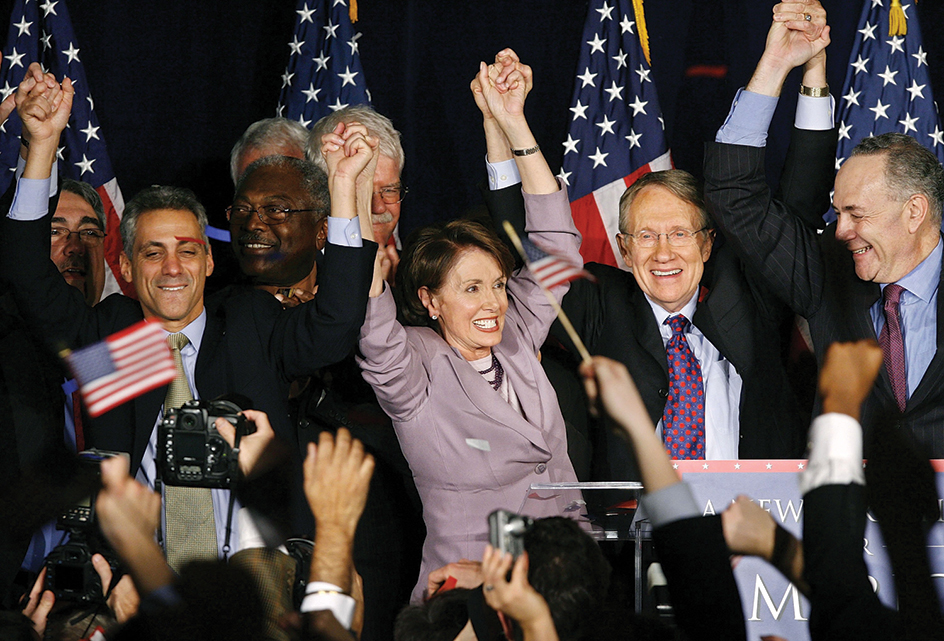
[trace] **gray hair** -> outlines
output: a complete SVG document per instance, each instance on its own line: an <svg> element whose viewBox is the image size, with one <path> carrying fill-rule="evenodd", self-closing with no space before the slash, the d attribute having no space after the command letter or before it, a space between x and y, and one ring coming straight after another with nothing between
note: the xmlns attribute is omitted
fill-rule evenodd
<svg viewBox="0 0 944 641"><path fill-rule="evenodd" d="M673 169L644 174L625 190L619 201L619 230L623 233L629 233L629 211L632 203L637 195L645 188L651 186L658 186L664 188L678 198L698 208L699 218L697 223L700 228L711 228L712 224L706 208L701 188L696 178L691 174L683 170Z"/></svg>
<svg viewBox="0 0 944 641"><path fill-rule="evenodd" d="M249 151L258 149L265 150L281 150L296 149L300 156L304 156L309 134L308 130L297 121L281 117L274 117L260 120L250 125L236 143L231 151L230 164L231 175L234 185L238 180L237 170L240 158Z"/></svg>
<svg viewBox="0 0 944 641"><path fill-rule="evenodd" d="M185 188L153 185L139 192L126 204L121 221L120 228L124 253L130 258L133 254L133 249L137 230L138 220L140 216L148 212L163 209L189 211L194 215L201 229L201 239L207 244L206 228L208 221L205 209L191 190ZM210 245L206 244L207 252Z"/></svg>
<svg viewBox="0 0 944 641"><path fill-rule="evenodd" d="M366 105L357 105L336 111L324 117L315 123L309 136L306 151L306 157L327 172L327 167L321 154L321 138L323 134L333 131L339 123L357 122L367 127L369 134L379 138L379 149L381 154L389 157L397 163L398 169L401 174L405 163L405 157L401 142L401 133L395 129L391 120Z"/></svg>
<svg viewBox="0 0 944 641"><path fill-rule="evenodd" d="M262 168L271 167L296 170L301 177L304 188L311 198L313 204L316 209L314 219L319 220L330 213L330 196L327 177L324 171L313 162L292 157L274 155L258 159L248 166L236 186L236 193L240 192L244 184L253 172Z"/></svg>
<svg viewBox="0 0 944 641"><path fill-rule="evenodd" d="M80 197L90 205L99 221L100 227L103 232L106 228L106 222L103 204L100 196L90 184L83 182L70 179L64 179L61 186L61 190L72 193Z"/></svg>
<svg viewBox="0 0 944 641"><path fill-rule="evenodd" d="M913 138L904 134L893 132L863 139L852 151L852 156L884 154L886 158L885 181L893 199L903 200L915 194L921 194L928 199L933 223L940 227L942 218L942 206L944 206L944 168L933 153Z"/></svg>

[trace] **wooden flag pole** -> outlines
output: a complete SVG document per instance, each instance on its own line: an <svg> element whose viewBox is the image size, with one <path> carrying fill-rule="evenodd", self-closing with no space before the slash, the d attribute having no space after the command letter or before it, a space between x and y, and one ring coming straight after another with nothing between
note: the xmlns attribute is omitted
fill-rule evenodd
<svg viewBox="0 0 944 641"><path fill-rule="evenodd" d="M551 292L538 280L539 285L554 309L562 325L579 352L584 363L591 364L591 356L587 349L572 325L569 319ZM526 265L530 270L530 262L522 245L520 239L512 225L507 220L503 222L504 230L512 241Z"/></svg>

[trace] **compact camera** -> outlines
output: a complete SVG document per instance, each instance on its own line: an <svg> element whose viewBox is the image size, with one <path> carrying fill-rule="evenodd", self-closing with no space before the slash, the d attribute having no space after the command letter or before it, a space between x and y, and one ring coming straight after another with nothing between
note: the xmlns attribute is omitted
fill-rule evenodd
<svg viewBox="0 0 944 641"><path fill-rule="evenodd" d="M511 553L516 560L525 550L524 545L524 535L531 527L534 521L529 517L500 509L492 512L488 517L489 527L489 537L491 546L502 553Z"/></svg>
<svg viewBox="0 0 944 641"><path fill-rule="evenodd" d="M190 400L178 409L168 409L158 429L157 460L162 482L168 485L213 488L230 488L238 466L232 450L215 428L215 419L222 417L236 427L237 438L255 431L255 427L239 415L240 407L229 400L216 400L212 401Z"/></svg>
<svg viewBox="0 0 944 641"><path fill-rule="evenodd" d="M95 518L95 506L97 489L79 503L66 509L57 519L56 528L69 532L69 539L52 550L45 560L46 571L45 588L55 593L57 599L85 603L96 603L105 600L101 580L92 563L92 556L97 553L102 555L110 565L115 579L123 574L117 557L101 533ZM102 459L125 455L121 453L98 450L88 450L78 453L83 467L94 469L94 474L98 475Z"/></svg>

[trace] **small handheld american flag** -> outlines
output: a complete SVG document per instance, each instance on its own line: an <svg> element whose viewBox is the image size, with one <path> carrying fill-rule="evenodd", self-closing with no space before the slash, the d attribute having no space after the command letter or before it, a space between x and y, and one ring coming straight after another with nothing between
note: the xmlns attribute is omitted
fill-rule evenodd
<svg viewBox="0 0 944 641"><path fill-rule="evenodd" d="M78 383L90 417L96 417L123 403L157 387L167 384L176 377L176 369L174 361L166 342L166 334L157 322L141 321L96 343L67 354L65 358Z"/></svg>
<svg viewBox="0 0 944 641"><path fill-rule="evenodd" d="M564 257L546 252L527 239L519 237L513 226L508 221L504 221L503 226L506 233L512 241L528 268L537 280L556 313L562 325L584 361L590 363L591 356L565 313L549 289L582 277L595 282L596 278L581 266Z"/></svg>

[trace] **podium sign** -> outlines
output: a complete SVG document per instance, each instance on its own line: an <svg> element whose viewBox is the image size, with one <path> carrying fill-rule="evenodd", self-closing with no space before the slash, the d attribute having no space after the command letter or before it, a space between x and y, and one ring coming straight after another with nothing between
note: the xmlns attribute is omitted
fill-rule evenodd
<svg viewBox="0 0 944 641"><path fill-rule="evenodd" d="M720 514L740 494L747 495L771 514L776 522L798 537L802 539L803 500L798 488L798 475L806 466L806 460L742 460L738 461L675 461L676 468L693 488L696 500L703 514ZM749 638L755 639L768 635L775 635L795 641L809 639L807 620L810 612L809 602L770 565L758 559L745 557L740 559L734 571L743 605ZM874 589L882 602L896 608L895 588L890 563L883 544L878 524L869 514L863 542L863 553ZM944 511L928 536L928 556L939 597L944 603ZM944 497L944 460L936 460L932 462L936 471L938 495ZM836 577L837 582L847 577Z"/></svg>

